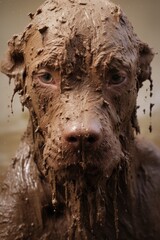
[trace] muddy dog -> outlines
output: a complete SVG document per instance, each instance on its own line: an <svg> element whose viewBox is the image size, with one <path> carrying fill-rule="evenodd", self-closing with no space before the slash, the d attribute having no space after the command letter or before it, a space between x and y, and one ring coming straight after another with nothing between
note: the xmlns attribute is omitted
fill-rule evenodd
<svg viewBox="0 0 160 240"><path fill-rule="evenodd" d="M136 114L136 102L138 91L146 79L151 80L151 69L150 64L154 56L148 45L140 41L126 17L119 7L106 0L89 0L85 1L71 0L48 0L39 8L35 14L30 14L31 22L27 27L23 34L16 36L10 41L7 54L1 66L2 71L15 81L15 88L14 93L19 92L22 105L28 108L30 115L28 126L12 164L1 188L0 199L0 239L7 240L67 240L93 240L133 240L160 239L160 151L152 145L135 137L139 130Z"/></svg>

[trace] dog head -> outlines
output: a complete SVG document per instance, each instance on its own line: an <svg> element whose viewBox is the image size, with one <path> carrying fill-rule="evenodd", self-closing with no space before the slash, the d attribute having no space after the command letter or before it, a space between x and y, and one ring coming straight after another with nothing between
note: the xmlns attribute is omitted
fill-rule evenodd
<svg viewBox="0 0 160 240"><path fill-rule="evenodd" d="M77 1L61 1L47 1L31 16L32 20L23 34L13 37L9 44L7 55L2 64L2 71L11 78L15 79L15 92L19 92L22 104L29 109L33 133L35 156L35 160L40 171L49 180L52 170L58 179L60 175L62 183L65 179L75 179L79 176L89 176L93 179L98 176L110 177L113 171L121 161L126 160L129 149L129 143L133 141L133 130L138 131L138 124L136 118L136 101L138 91L144 81L150 79L151 69L150 64L154 55L148 45L140 41L134 32L132 27L125 15L118 6L107 1L89 1L85 3Z"/></svg>

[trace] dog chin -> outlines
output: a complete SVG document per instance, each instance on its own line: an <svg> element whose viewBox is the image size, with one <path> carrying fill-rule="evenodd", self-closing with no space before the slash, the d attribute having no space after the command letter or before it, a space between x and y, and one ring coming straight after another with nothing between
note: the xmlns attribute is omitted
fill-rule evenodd
<svg viewBox="0 0 160 240"><path fill-rule="evenodd" d="M100 183L102 180L107 182L112 174L112 173L114 169L110 167L109 169L105 169L104 167L92 164L87 164L79 163L77 164L70 164L66 166L65 165L55 169L53 167L49 167L48 174L50 177L50 182L55 180L56 178L57 183L61 185L72 182L76 184L77 181L83 185L83 188L90 189L94 190Z"/></svg>

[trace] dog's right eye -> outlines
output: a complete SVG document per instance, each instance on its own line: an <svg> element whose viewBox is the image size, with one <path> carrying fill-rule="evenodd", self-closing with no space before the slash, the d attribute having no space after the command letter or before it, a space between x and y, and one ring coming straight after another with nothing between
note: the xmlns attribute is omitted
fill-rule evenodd
<svg viewBox="0 0 160 240"><path fill-rule="evenodd" d="M125 81L126 81L128 77L127 78L127 73L124 71L111 70L109 76L109 84L116 85L120 84Z"/></svg>
<svg viewBox="0 0 160 240"><path fill-rule="evenodd" d="M116 73L118 74L113 74L111 79L110 82L112 84L116 84L114 85L122 83L124 80L125 82L126 76L122 74L120 74Z"/></svg>

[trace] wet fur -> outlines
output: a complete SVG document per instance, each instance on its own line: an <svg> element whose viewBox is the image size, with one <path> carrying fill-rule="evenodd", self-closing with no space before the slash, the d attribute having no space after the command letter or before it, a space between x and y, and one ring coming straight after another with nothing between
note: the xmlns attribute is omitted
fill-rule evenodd
<svg viewBox="0 0 160 240"><path fill-rule="evenodd" d="M21 239L39 239L43 240L56 239L112 239L135 239L150 239L158 240L160 236L160 206L159 202L160 196L159 184L160 152L156 147L144 140L137 140L134 134L139 132L139 128L136 113L136 100L139 89L147 79L151 82L151 69L150 64L153 58L153 54L149 46L138 39L126 17L119 7L109 2L98 1L94 0L82 5L73 1L66 1L66 7L63 6L63 1L46 1L32 17L32 21L23 34L16 36L10 41L6 57L1 66L2 71L15 81L15 88L14 93L19 92L22 105L28 108L30 117L27 129L21 141L20 146L1 188L0 201L0 239L6 240ZM73 125L77 131L77 136L89 130L97 130L100 137L95 145L92 141L86 142L86 136L78 147L66 141L66 137ZM46 67L55 73L56 81L53 85L46 85L38 80L35 73ZM110 84L114 70L119 71L123 70L127 71L128 81L118 86ZM88 19L88 14L93 14L91 18ZM72 7L73 11L68 10Z"/></svg>

